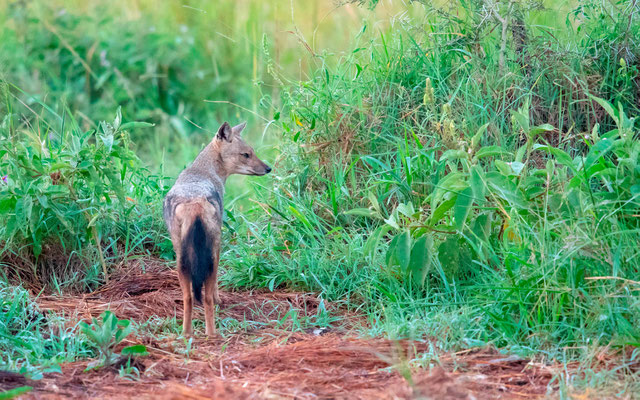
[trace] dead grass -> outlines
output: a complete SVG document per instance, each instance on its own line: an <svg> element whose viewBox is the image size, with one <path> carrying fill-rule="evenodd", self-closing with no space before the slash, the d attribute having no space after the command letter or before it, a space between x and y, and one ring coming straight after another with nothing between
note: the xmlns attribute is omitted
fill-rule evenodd
<svg viewBox="0 0 640 400"><path fill-rule="evenodd" d="M41 309L65 313L67 315L76 314L84 320L89 320L107 309L111 310L120 318L125 318L142 323L152 317L173 317L182 318L182 296L177 277L176 271L167 267L166 263L155 259L143 259L135 262L126 269L117 270L109 283L97 291L87 294L61 297L53 295L41 296L37 301ZM233 292L224 290L220 293L223 304L218 313L216 318L232 318L241 321L246 319L263 323L269 323L281 318L292 309L298 310L299 315L306 317L315 316L321 300L313 294L300 292L271 292L263 290ZM357 326L366 325L366 320L361 316L340 309L341 320L338 327L349 330ZM203 308L197 305L194 309L196 318L203 319ZM328 313L337 313L338 309L335 305L327 304Z"/></svg>
<svg viewBox="0 0 640 400"><path fill-rule="evenodd" d="M185 355L184 339L170 334L161 337L143 332L121 344L144 343L150 354L138 360L140 379L133 381L121 378L115 370L84 371L89 360L62 365L62 374L48 373L41 381L32 381L35 390L23 398L33 399L85 398L198 399L398 399L420 398L459 399L538 398L545 394L554 371L549 367L515 357L507 357L491 349L470 350L454 354L441 354L431 370L423 369L409 363L428 348L429 343L355 337L353 328L366 323L362 316L346 312L331 304L326 305L331 313L341 315L340 321L327 333L299 332L284 326L275 326L274 322L293 308L306 317L315 315L319 302L317 297L309 293L256 291L252 292L221 292L224 304L218 312L218 318L252 319L261 322L261 328L208 339L198 336L193 339L190 351ZM175 273L158 260L142 260L115 275L108 285L90 295L65 297L45 296L38 299L41 308L85 319L110 309L119 317L142 322L154 316L181 318L181 296ZM2 380L0 386L8 389L12 383Z"/></svg>
<svg viewBox="0 0 640 400"><path fill-rule="evenodd" d="M389 363L402 362L417 345L409 342L396 343L380 339L372 340L303 334L286 334L288 341L273 340L268 344L256 348L249 344L245 347L237 346L231 351L222 354L219 340L198 340L188 361L177 355L148 345L151 355L141 360L143 373L140 380L135 382L120 378L115 371L99 371L83 372L88 362L77 362L64 365L61 374L47 374L26 398L40 399L87 398L212 399L263 399L284 398L307 399L400 399L423 398L452 399L497 399L538 398L545 394L547 384L552 374L550 369L529 364L526 360L516 360L504 357L494 351L488 350L457 356L464 366L453 371L452 359L445 359L442 366L429 371L413 368L410 385ZM402 350L412 349L408 354Z"/></svg>

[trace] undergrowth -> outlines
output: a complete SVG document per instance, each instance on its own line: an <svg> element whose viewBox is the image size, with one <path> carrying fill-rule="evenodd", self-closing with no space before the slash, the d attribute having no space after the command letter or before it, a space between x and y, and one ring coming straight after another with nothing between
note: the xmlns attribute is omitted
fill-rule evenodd
<svg viewBox="0 0 640 400"><path fill-rule="evenodd" d="M312 288L333 301L368 311L374 333L402 337L436 337L446 349L487 343L525 353L540 353L567 361L587 354L592 342L624 348L640 343L638 301L640 178L637 122L639 93L637 47L630 45L639 41L636 3L622 1L616 9L585 1L569 15L566 27L555 25L553 39L547 28L531 24L538 10L515 3L460 2L456 14L432 7L423 22L400 21L392 34L364 43L356 43L354 52L341 57L335 66L324 62L308 82L293 83L282 93L282 154L275 170L278 177L258 191L268 197L259 211L234 218L237 243L224 249L229 270L223 280L233 285ZM511 21L505 34L495 30L507 16Z"/></svg>
<svg viewBox="0 0 640 400"><path fill-rule="evenodd" d="M19 114L13 112L12 92L5 84L6 113L0 127L0 169L4 175L0 188L0 214L4 221L0 229L0 262L4 263L3 274L6 279L18 279L26 285L41 287L45 285L58 291L65 288L91 289L108 277L110 267L131 255L167 246L158 206L165 191L163 178L148 173L130 147L129 130L149 126L135 122L123 123L119 109L113 122L101 122L98 129L81 130L71 113L59 114L41 102L45 116L36 115L32 122L25 126L19 122Z"/></svg>
<svg viewBox="0 0 640 400"><path fill-rule="evenodd" d="M10 286L0 280L0 370L12 370L25 374L33 379L39 379L44 372L59 372L61 363L74 361L79 358L93 356L93 351L86 339L76 333L77 326L69 326L64 317L51 314L45 315L39 309L27 291L21 287Z"/></svg>

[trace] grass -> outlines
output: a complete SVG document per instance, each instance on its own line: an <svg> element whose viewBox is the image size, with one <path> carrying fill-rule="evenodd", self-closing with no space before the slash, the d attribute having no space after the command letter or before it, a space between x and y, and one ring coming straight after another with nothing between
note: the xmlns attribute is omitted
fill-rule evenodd
<svg viewBox="0 0 640 400"><path fill-rule="evenodd" d="M171 258L171 249L159 215L160 202L170 180L194 156L222 119L249 119L253 124L250 141L263 141L263 150L274 160L275 174L261 180L233 180L228 194L222 283L228 287L292 288L317 292L322 298L368 315L371 336L435 340L438 347L452 351L489 344L523 356L579 365L575 372L564 371L554 382L562 396L592 388L622 395L637 392L637 373L632 368L640 341L639 256L640 183L638 125L640 97L638 5L633 0L606 4L589 0L556 4L484 1L427 5L369 4L373 10L350 5L328 11L318 1L308 8L249 2L234 12L231 2L155 8L145 1L131 7L116 1L111 9L69 3L66 13L52 14L61 4L7 7L0 60L6 60L0 169L9 180L0 186L0 210L10 223L0 228L1 262L10 267L6 278L61 291L94 289L107 277L110 266L145 252ZM277 319L293 331L331 322L329 314L305 322L292 312ZM612 348L620 367L600 369L596 362L603 348ZM220 320L225 335L253 326L249 321ZM176 330L176 321L150 321L147 329ZM223 15L231 17L213 31L209 24Z"/></svg>
<svg viewBox="0 0 640 400"><path fill-rule="evenodd" d="M60 370L59 364L94 355L92 349L85 339L75 333L77 326L68 326L66 319L62 316L51 314L46 316L41 313L27 291L20 287L9 286L6 282L0 282L0 307L2 311L0 319L0 349L3 355L0 359L0 369L17 371L36 380L44 372L54 372Z"/></svg>

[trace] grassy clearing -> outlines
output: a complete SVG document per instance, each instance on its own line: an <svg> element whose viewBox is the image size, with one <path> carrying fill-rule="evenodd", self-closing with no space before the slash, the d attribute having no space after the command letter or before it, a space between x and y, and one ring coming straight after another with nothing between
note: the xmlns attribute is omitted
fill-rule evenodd
<svg viewBox="0 0 640 400"><path fill-rule="evenodd" d="M93 289L104 281L113 266L144 253L172 257L158 210L169 180L196 152L220 119L253 119L253 138L265 135L275 162L275 176L261 180L237 181L228 196L222 283L228 287L293 288L317 292L322 298L368 315L368 333L392 338L433 339L439 348L453 351L487 344L542 361L558 360L573 366L550 383L564 395L589 387L622 395L637 392L637 347L640 342L640 251L640 146L637 117L640 113L640 11L635 1L605 4L591 0L551 6L532 2L459 1L438 6L413 3L406 13L395 13L397 5L380 4L371 11L350 5L331 12L336 23L359 21L345 33L326 26L317 1L308 18L298 18L301 9L294 3L285 20L276 5L247 3L245 11L232 14L231 3L153 10L144 1L134 8L94 9L61 13L51 20L44 4L7 8L0 58L7 62L0 150L0 170L8 179L0 185L0 212L8 222L0 228L6 279L58 291ZM329 314L305 321L287 313L285 325L295 331L333 323ZM234 25L214 30L223 39L211 41L210 20L229 14ZM250 321L220 320L223 335L253 327ZM293 44L261 32L280 32L284 20L294 25ZM150 321L140 329L175 329L175 321ZM205 102L223 98L244 108ZM261 22L270 14L275 26Z"/></svg>

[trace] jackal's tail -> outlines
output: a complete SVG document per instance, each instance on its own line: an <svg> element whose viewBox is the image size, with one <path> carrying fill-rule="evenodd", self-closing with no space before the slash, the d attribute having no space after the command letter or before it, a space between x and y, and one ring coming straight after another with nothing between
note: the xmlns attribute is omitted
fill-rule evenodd
<svg viewBox="0 0 640 400"><path fill-rule="evenodd" d="M212 239L209 235L200 216L196 216L191 225L182 239L181 248L182 260L180 268L185 275L190 276L192 284L194 298L197 302L201 302L202 294L202 287L205 281L213 272Z"/></svg>

